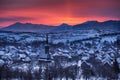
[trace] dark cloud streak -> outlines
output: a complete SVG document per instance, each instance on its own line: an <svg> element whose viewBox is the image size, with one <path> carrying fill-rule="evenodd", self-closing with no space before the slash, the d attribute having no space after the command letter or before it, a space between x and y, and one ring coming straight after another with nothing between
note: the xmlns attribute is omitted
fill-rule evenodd
<svg viewBox="0 0 120 80"><path fill-rule="evenodd" d="M8 22L19 21L34 20L34 18L26 17L14 16L12 17L0 17L0 23Z"/></svg>

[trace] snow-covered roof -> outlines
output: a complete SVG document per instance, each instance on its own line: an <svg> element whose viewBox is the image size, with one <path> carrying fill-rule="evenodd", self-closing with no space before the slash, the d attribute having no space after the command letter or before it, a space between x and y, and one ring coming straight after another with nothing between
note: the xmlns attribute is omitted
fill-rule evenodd
<svg viewBox="0 0 120 80"><path fill-rule="evenodd" d="M120 65L120 58L117 58L117 61Z"/></svg>
<svg viewBox="0 0 120 80"><path fill-rule="evenodd" d="M25 61L30 61L32 60L28 57L26 57L22 60Z"/></svg>
<svg viewBox="0 0 120 80"><path fill-rule="evenodd" d="M43 58L47 59L47 57L48 55L44 53L41 53L39 56L39 58Z"/></svg>
<svg viewBox="0 0 120 80"><path fill-rule="evenodd" d="M91 57L87 56L84 56L80 59L84 61L85 61L89 59Z"/></svg>
<svg viewBox="0 0 120 80"><path fill-rule="evenodd" d="M6 53L4 51L0 51L0 56L4 55Z"/></svg>
<svg viewBox="0 0 120 80"><path fill-rule="evenodd" d="M19 54L19 57L22 58L26 58L26 55L24 54Z"/></svg>
<svg viewBox="0 0 120 80"><path fill-rule="evenodd" d="M0 67L4 65L5 62L4 61L0 59Z"/></svg>
<svg viewBox="0 0 120 80"><path fill-rule="evenodd" d="M68 54L66 54L61 52L57 52L52 55L53 57L57 56L61 56L69 58L70 58L72 57Z"/></svg>

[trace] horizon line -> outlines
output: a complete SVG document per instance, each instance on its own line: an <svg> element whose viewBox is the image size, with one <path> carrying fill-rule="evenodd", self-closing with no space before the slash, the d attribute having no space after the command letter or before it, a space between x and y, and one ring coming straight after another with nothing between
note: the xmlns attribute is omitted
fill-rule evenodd
<svg viewBox="0 0 120 80"><path fill-rule="evenodd" d="M93 20L87 20L83 22L75 24L64 23L64 22L56 25L48 24L37 23L27 22L22 22L20 21L14 22L5 26L0 26L0 28L7 27L8 27L17 23L24 24L28 24L39 25L52 26L54 27L59 26L63 24L65 24L71 26L78 25L79 24L83 24L87 22L91 22L94 21L100 23L110 21L120 21L120 20L116 20L118 19L114 20L107 20L103 21Z"/></svg>

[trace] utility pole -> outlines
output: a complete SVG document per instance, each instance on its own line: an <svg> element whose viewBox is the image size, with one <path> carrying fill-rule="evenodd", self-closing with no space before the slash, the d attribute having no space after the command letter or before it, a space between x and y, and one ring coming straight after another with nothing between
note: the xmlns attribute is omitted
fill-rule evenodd
<svg viewBox="0 0 120 80"><path fill-rule="evenodd" d="M119 55L120 43L120 35L117 39L117 55Z"/></svg>
<svg viewBox="0 0 120 80"><path fill-rule="evenodd" d="M117 53L115 54L114 63L113 61L113 66L114 70L116 73L117 75L120 71L119 66L119 64L117 60L118 55L119 57L119 53L120 43L120 39L118 37L117 40L116 45L117 49Z"/></svg>

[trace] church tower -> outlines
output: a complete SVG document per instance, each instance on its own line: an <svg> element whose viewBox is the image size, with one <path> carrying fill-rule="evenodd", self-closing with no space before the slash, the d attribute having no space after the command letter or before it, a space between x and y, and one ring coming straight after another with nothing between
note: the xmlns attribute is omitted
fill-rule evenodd
<svg viewBox="0 0 120 80"><path fill-rule="evenodd" d="M46 40L45 47L45 54L47 54L47 59L50 59L51 57L49 51L49 38L48 40L49 37L47 32L46 36Z"/></svg>

